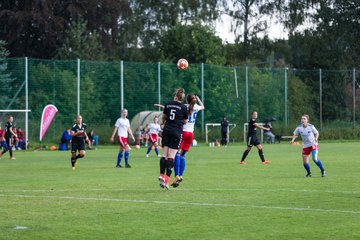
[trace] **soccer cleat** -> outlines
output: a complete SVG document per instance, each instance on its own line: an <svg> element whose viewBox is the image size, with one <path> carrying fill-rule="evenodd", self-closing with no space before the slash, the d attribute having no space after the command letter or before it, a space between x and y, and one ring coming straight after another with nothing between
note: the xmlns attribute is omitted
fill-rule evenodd
<svg viewBox="0 0 360 240"><path fill-rule="evenodd" d="M161 157L163 157L159 154L156 156Z"/></svg>
<svg viewBox="0 0 360 240"><path fill-rule="evenodd" d="M325 170L321 172L321 177L325 177L326 175L326 171Z"/></svg>
<svg viewBox="0 0 360 240"><path fill-rule="evenodd" d="M159 176L158 180L159 178L159 183L161 188L164 188L166 184L164 179L160 176Z"/></svg>
<svg viewBox="0 0 360 240"><path fill-rule="evenodd" d="M122 168L122 166L120 165L116 165L116 168Z"/></svg>
<svg viewBox="0 0 360 240"><path fill-rule="evenodd" d="M312 177L312 175L313 174L309 173L304 177Z"/></svg>
<svg viewBox="0 0 360 240"><path fill-rule="evenodd" d="M240 164L248 164L244 161L240 161Z"/></svg>
<svg viewBox="0 0 360 240"><path fill-rule="evenodd" d="M173 181L171 185L171 186L175 188L179 186L180 181L180 177L176 176Z"/></svg>
<svg viewBox="0 0 360 240"><path fill-rule="evenodd" d="M12 157L11 160L16 160L16 158L14 157Z"/></svg>
<svg viewBox="0 0 360 240"><path fill-rule="evenodd" d="M179 178L179 183L183 181L183 177L181 175Z"/></svg>
<svg viewBox="0 0 360 240"><path fill-rule="evenodd" d="M75 170L75 167L72 167L72 170Z"/></svg>
<svg viewBox="0 0 360 240"><path fill-rule="evenodd" d="M125 168L131 168L131 166L132 165L129 164L125 165Z"/></svg>
<svg viewBox="0 0 360 240"><path fill-rule="evenodd" d="M267 160L263 161L262 160L261 164L270 164L272 162L270 161L265 161Z"/></svg>
<svg viewBox="0 0 360 240"><path fill-rule="evenodd" d="M166 190L170 190L169 185L166 184L165 187Z"/></svg>
<svg viewBox="0 0 360 240"><path fill-rule="evenodd" d="M147 159L149 156L149 154L146 154Z"/></svg>

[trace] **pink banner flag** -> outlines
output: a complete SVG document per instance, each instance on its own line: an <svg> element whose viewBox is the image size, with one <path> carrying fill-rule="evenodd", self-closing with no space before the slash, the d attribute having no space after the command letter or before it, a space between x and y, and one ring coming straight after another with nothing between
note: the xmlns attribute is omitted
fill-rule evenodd
<svg viewBox="0 0 360 240"><path fill-rule="evenodd" d="M50 104L44 107L43 111L41 119L40 134L40 141L42 140L52 121L56 114L57 114L58 110L54 105Z"/></svg>

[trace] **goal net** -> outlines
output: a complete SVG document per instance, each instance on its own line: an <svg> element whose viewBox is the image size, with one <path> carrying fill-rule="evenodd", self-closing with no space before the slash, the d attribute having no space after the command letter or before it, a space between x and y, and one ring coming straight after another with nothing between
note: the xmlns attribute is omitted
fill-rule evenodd
<svg viewBox="0 0 360 240"><path fill-rule="evenodd" d="M13 110L9 109L11 110L0 110L0 125L1 129L4 129L7 122L9 116L13 116L14 119L13 124L13 128L19 129L19 127L24 134L25 147L27 150L28 142L28 130L29 132L28 125L28 113L32 111L30 110Z"/></svg>
<svg viewBox="0 0 360 240"><path fill-rule="evenodd" d="M219 123L206 123L205 128L206 139L206 143L210 143L209 142L209 138L211 140L210 142L214 142L216 140L220 140L221 138L221 124ZM236 124L230 123L229 124L227 133L227 141L228 143L231 138L230 137L231 132L236 126Z"/></svg>

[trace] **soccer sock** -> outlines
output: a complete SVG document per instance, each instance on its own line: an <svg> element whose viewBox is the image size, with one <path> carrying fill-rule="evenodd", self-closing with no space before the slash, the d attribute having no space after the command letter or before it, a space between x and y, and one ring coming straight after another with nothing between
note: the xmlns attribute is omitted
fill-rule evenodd
<svg viewBox="0 0 360 240"><path fill-rule="evenodd" d="M73 157L71 157L71 163L72 167L76 167L75 166L76 159Z"/></svg>
<svg viewBox="0 0 360 240"><path fill-rule="evenodd" d="M155 146L155 151L156 155L159 155L158 148L159 147Z"/></svg>
<svg viewBox="0 0 360 240"><path fill-rule="evenodd" d="M151 146L150 146L147 151L146 154L149 154L152 148Z"/></svg>
<svg viewBox="0 0 360 240"><path fill-rule="evenodd" d="M81 158L83 158L85 156L83 155L78 154L75 158L75 160Z"/></svg>
<svg viewBox="0 0 360 240"><path fill-rule="evenodd" d="M241 161L244 161L247 156L249 152L250 151L246 149L243 154Z"/></svg>
<svg viewBox="0 0 360 240"><path fill-rule="evenodd" d="M166 166L166 159L165 157L161 157L160 160L160 175L164 175L165 174Z"/></svg>
<svg viewBox="0 0 360 240"><path fill-rule="evenodd" d="M307 162L306 164L305 162L304 167L306 170L309 175L311 173L310 168L310 166Z"/></svg>
<svg viewBox="0 0 360 240"><path fill-rule="evenodd" d="M179 176L180 168L180 153L176 153L174 161L174 168L175 176Z"/></svg>
<svg viewBox="0 0 360 240"><path fill-rule="evenodd" d="M266 161L265 160L264 156L263 151L261 148L258 152L258 153L260 157L262 162Z"/></svg>
<svg viewBox="0 0 360 240"><path fill-rule="evenodd" d="M319 167L322 172L324 171L324 169L320 160L318 158L317 160L313 160L315 164Z"/></svg>
<svg viewBox="0 0 360 240"><path fill-rule="evenodd" d="M166 174L169 178L171 177L172 169L174 166L174 162L173 160L175 159L169 158L168 159L166 162Z"/></svg>
<svg viewBox="0 0 360 240"><path fill-rule="evenodd" d="M11 157L12 159L13 155L12 145L9 149L10 159Z"/></svg>
<svg viewBox="0 0 360 240"><path fill-rule="evenodd" d="M127 165L128 165L129 156L129 152L125 152L124 157L126 166Z"/></svg>
<svg viewBox="0 0 360 240"><path fill-rule="evenodd" d="M186 160L185 155L184 155L180 157L180 171L179 176L183 176L183 175L185 168L186 164Z"/></svg>
<svg viewBox="0 0 360 240"><path fill-rule="evenodd" d="M123 155L122 151L121 153L120 151L118 154L117 162L117 166L119 166L121 162Z"/></svg>

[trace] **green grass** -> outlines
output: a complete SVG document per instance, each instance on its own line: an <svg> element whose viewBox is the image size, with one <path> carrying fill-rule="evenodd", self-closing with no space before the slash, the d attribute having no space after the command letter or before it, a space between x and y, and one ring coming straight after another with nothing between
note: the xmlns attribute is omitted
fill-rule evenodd
<svg viewBox="0 0 360 240"><path fill-rule="evenodd" d="M69 152L33 151L15 151L16 160L10 160L7 153L0 161L0 239L184 239L360 239L360 191L359 186L360 172L358 152L359 143L338 143L332 142L320 144L320 157L328 174L325 178L321 178L319 169L311 162L313 178L306 178L301 159L301 146L293 146L286 144L264 145L265 157L273 162L269 165L261 165L256 149L249 153L246 166L238 164L245 145L231 145L226 148L193 147L188 155L185 178L179 188L168 191L159 188L158 182L159 160L155 157L145 158L145 149L133 150L131 154L132 169L114 168L117 151L115 147L99 147L99 150L89 151L84 159L80 159L77 169L73 172L70 167ZM24 226L28 229L14 229L18 226Z"/></svg>

